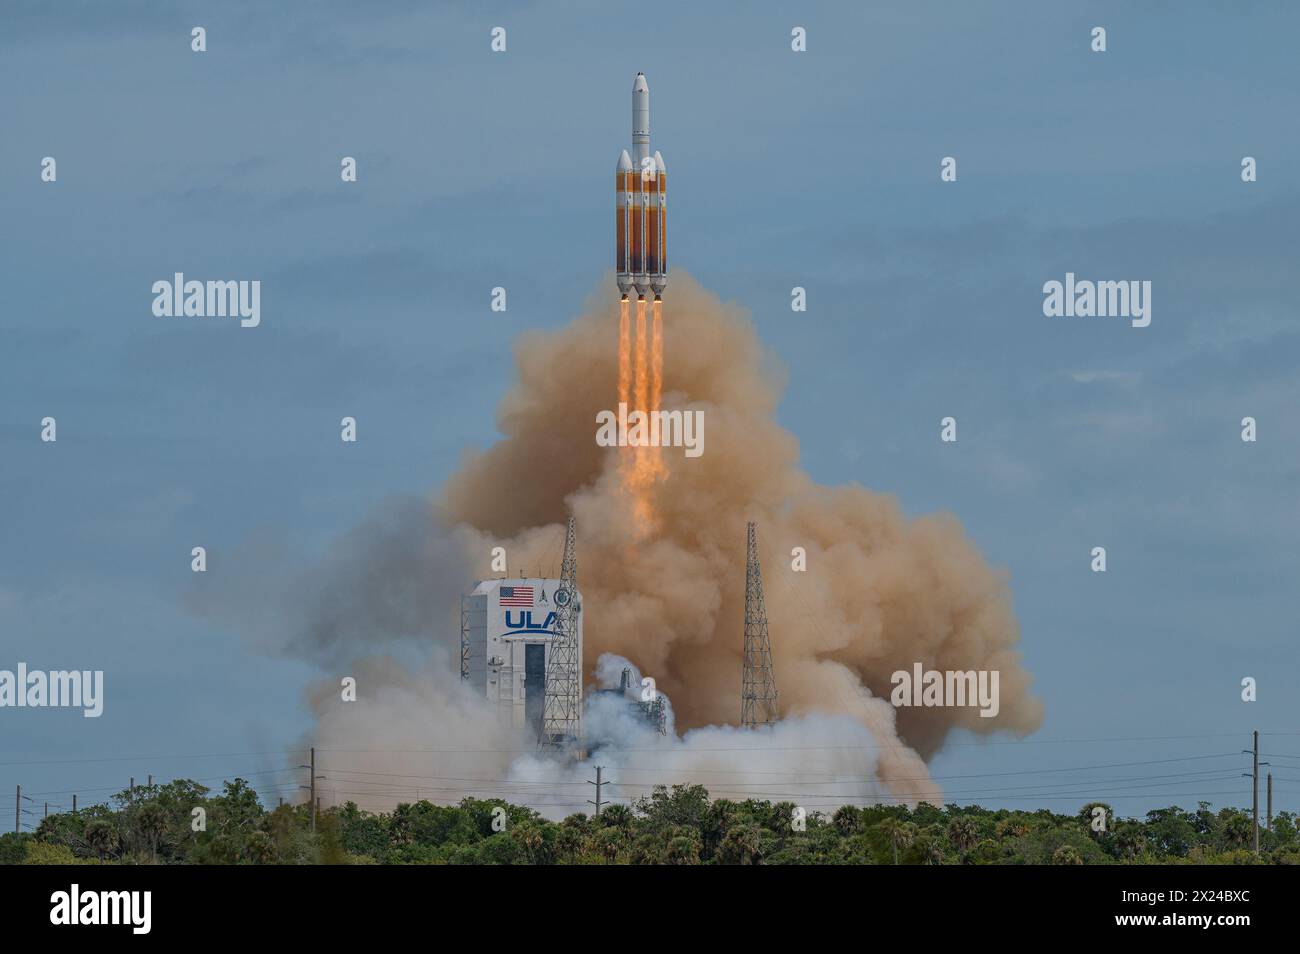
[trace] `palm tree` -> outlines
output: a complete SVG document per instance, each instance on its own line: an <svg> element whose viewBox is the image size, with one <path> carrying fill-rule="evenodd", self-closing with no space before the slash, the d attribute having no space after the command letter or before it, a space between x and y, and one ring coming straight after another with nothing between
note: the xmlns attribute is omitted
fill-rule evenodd
<svg viewBox="0 0 1300 954"><path fill-rule="evenodd" d="M927 833L916 840L922 857L923 864L934 865L941 865L944 861L944 853L942 844L938 837Z"/></svg>
<svg viewBox="0 0 1300 954"><path fill-rule="evenodd" d="M680 834L672 838L667 847L667 855L668 863L675 865L696 865L700 863L700 844L698 836L693 834Z"/></svg>
<svg viewBox="0 0 1300 954"><path fill-rule="evenodd" d="M86 824L85 831L85 837L87 842L101 860L117 850L120 840L116 829L111 822L103 819L95 819Z"/></svg>
<svg viewBox="0 0 1300 954"><path fill-rule="evenodd" d="M597 844L607 864L615 864L623 846L623 830L612 826L600 831L596 836Z"/></svg>
<svg viewBox="0 0 1300 954"><path fill-rule="evenodd" d="M856 806L846 805L836 810L832 818L832 824L841 836L848 837L858 833L861 829L862 822L860 810Z"/></svg>
<svg viewBox="0 0 1300 954"><path fill-rule="evenodd" d="M1021 820L1013 817L1000 820L995 827L995 832L998 838L1003 840L1023 837L1029 833L1031 827Z"/></svg>
<svg viewBox="0 0 1300 954"><path fill-rule="evenodd" d="M1253 833L1253 822L1244 815L1239 813L1235 813L1225 821L1222 831L1228 845L1238 847L1245 847L1252 837Z"/></svg>
<svg viewBox="0 0 1300 954"><path fill-rule="evenodd" d="M570 825L566 823L560 827L556 837L556 849L559 854L572 864L581 847L582 839L581 829L575 825Z"/></svg>
<svg viewBox="0 0 1300 954"><path fill-rule="evenodd" d="M1139 854L1145 847L1145 838L1141 826L1136 824L1129 824L1125 823L1122 827L1118 828L1115 834L1115 844L1121 856L1125 858L1132 858Z"/></svg>
<svg viewBox="0 0 1300 954"><path fill-rule="evenodd" d="M735 825L727 831L718 850L718 858L723 864L754 865L759 860L761 845L761 838L758 826L751 824Z"/></svg>
<svg viewBox="0 0 1300 954"><path fill-rule="evenodd" d="M167 823L167 814L157 802L151 801L141 806L136 819L136 827L140 841L147 847L152 858L156 860L158 844L166 831Z"/></svg>
<svg viewBox="0 0 1300 954"><path fill-rule="evenodd" d="M901 822L895 818L887 818L878 826L887 841L891 846L893 851L893 862L896 866L899 862L899 850L912 844L915 839L917 831L915 824L908 822Z"/></svg>
<svg viewBox="0 0 1300 954"><path fill-rule="evenodd" d="M524 851L530 863L535 865L544 863L544 856L545 839L542 831L537 825L527 822L516 825L512 832L512 836Z"/></svg>
<svg viewBox="0 0 1300 954"><path fill-rule="evenodd" d="M607 827L629 828L633 820L633 813L625 804L613 804L603 810L599 817L602 823Z"/></svg>
<svg viewBox="0 0 1300 954"><path fill-rule="evenodd" d="M950 822L947 829L947 835L949 840L959 852L961 863L965 864L967 852L974 846L978 839L978 831L973 821L966 817L960 816Z"/></svg>

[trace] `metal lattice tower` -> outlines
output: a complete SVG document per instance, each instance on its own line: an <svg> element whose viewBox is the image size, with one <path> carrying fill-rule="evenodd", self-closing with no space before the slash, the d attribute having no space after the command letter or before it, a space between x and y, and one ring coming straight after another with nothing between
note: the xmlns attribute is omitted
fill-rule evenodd
<svg viewBox="0 0 1300 954"><path fill-rule="evenodd" d="M778 719L778 698L774 674L756 538L755 524L751 521L747 526L747 555L744 633L744 654L742 688L742 726L751 728L774 724Z"/></svg>
<svg viewBox="0 0 1300 954"><path fill-rule="evenodd" d="M556 605L555 641L551 644L546 666L543 715L539 744L542 748L565 748L575 746L580 742L581 726L581 661L577 635L578 615L581 611L576 584L576 537L574 517L568 517L561 570L561 582L553 597Z"/></svg>
<svg viewBox="0 0 1300 954"><path fill-rule="evenodd" d="M471 656L470 641L471 616L469 604L466 597L462 594L461 599L460 659L460 679L467 682L470 677L470 660Z"/></svg>

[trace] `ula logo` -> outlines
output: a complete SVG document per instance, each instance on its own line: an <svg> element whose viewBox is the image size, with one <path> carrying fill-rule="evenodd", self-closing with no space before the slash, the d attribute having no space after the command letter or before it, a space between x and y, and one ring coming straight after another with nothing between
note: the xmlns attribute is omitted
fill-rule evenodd
<svg viewBox="0 0 1300 954"><path fill-rule="evenodd" d="M56 891L51 896L50 922L54 925L131 925L135 934L149 934L151 927L151 891L89 891L82 893L75 882L69 891Z"/></svg>
<svg viewBox="0 0 1300 954"><path fill-rule="evenodd" d="M518 620L514 619L516 615L507 609L506 614L506 626L512 633L521 632L549 632L556 618L556 613L548 612L543 622L534 623L532 611L521 611L518 615Z"/></svg>

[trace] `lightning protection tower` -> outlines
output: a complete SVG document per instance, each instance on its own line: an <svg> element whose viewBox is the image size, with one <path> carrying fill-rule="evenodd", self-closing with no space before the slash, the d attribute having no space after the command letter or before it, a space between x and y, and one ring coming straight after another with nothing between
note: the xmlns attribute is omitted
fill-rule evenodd
<svg viewBox="0 0 1300 954"><path fill-rule="evenodd" d="M774 724L778 719L778 700L774 674L754 523L747 523L747 554L741 725L750 728Z"/></svg>
<svg viewBox="0 0 1300 954"><path fill-rule="evenodd" d="M560 584L553 597L556 608L555 635L546 663L543 716L538 746L545 749L564 749L581 747L581 695L582 661L578 635L578 617L581 611L580 599L576 584L576 538L574 517L569 517L566 529Z"/></svg>

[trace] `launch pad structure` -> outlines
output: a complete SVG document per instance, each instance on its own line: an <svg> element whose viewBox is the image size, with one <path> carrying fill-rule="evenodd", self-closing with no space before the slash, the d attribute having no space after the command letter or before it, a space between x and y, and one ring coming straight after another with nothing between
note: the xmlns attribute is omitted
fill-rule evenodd
<svg viewBox="0 0 1300 954"><path fill-rule="evenodd" d="M555 640L546 659L543 718L539 738L539 747L552 749L580 748L582 737L582 652L579 624L581 605L576 584L577 565L575 520L571 515L567 521L562 563L560 588L555 592L555 601L558 607L555 624Z"/></svg>
<svg viewBox="0 0 1300 954"><path fill-rule="evenodd" d="M560 579L494 579L479 582L471 593L461 597L460 677L497 708L504 721L534 733L540 749L580 756L583 746L583 656L582 597L577 587L576 532L572 516L567 521ZM779 707L758 552L756 526L749 521L746 533L746 577L740 726L751 729L774 725L779 719ZM636 703L639 717L662 734L667 731L664 697L658 696ZM636 694L626 670L619 690L608 690L627 698Z"/></svg>
<svg viewBox="0 0 1300 954"><path fill-rule="evenodd" d="M778 701L758 553L755 523L747 523L746 578L742 688L741 725L745 728L774 725L779 719Z"/></svg>
<svg viewBox="0 0 1300 954"><path fill-rule="evenodd" d="M502 578L479 581L471 593L461 597L460 651L460 678L489 701L506 723L532 732L543 749L577 749L582 745L582 662L583 654L582 599L576 584L576 537L572 517L566 528L564 555L560 579Z"/></svg>

